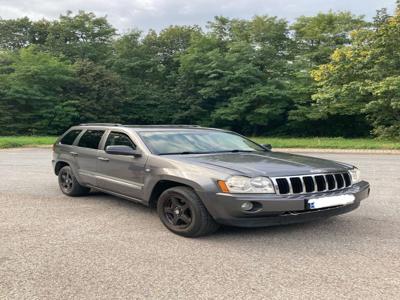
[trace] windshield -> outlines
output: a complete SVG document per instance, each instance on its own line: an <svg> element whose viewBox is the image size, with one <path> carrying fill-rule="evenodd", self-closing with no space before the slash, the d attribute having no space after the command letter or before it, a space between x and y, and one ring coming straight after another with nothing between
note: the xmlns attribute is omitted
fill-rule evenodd
<svg viewBox="0 0 400 300"><path fill-rule="evenodd" d="M145 143L152 153L161 155L176 154L196 154L205 153L228 152L245 152L264 151L266 150L254 142L235 134L220 131L202 130L193 130L191 131L164 131L160 132L146 131L138 132Z"/></svg>

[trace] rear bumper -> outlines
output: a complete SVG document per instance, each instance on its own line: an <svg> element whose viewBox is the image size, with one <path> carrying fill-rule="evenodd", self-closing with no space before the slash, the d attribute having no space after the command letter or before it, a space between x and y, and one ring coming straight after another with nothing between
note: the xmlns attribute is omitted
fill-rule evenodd
<svg viewBox="0 0 400 300"><path fill-rule="evenodd" d="M339 191L331 192L325 192L310 194L283 196L285 195L238 195L218 193L211 200L209 196L205 202L207 208L216 221L221 224L242 227L258 227L285 224L298 223L321 219L349 212L359 207L361 201L369 196L370 187L367 182L363 181L348 188ZM307 209L307 200L314 198L326 196L344 195L345 194L351 194L355 196L355 200L352 204L313 210ZM257 204L257 209L249 212L241 210L241 205L246 201L250 201Z"/></svg>

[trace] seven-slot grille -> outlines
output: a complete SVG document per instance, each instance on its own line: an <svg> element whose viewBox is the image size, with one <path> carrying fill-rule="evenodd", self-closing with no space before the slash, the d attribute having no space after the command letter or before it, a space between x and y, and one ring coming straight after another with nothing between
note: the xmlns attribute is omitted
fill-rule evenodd
<svg viewBox="0 0 400 300"><path fill-rule="evenodd" d="M333 191L345 188L351 186L351 178L348 172L343 172L339 173L324 174L312 175L305 175L285 177L280 177L270 178L273 180L276 190L277 194L294 194L309 193L327 191Z"/></svg>

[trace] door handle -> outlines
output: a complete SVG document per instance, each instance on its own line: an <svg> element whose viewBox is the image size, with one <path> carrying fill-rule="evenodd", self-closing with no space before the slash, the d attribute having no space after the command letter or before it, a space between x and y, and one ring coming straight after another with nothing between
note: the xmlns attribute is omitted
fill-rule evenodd
<svg viewBox="0 0 400 300"><path fill-rule="evenodd" d="M98 160L105 161L109 161L109 159L107 158L101 157L97 157Z"/></svg>
<svg viewBox="0 0 400 300"><path fill-rule="evenodd" d="M70 154L74 156L78 156L78 153L71 151Z"/></svg>

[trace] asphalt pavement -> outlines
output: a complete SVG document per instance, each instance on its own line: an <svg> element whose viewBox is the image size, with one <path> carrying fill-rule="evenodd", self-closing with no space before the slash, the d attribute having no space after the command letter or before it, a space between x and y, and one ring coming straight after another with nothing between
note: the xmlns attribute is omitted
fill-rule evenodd
<svg viewBox="0 0 400 300"><path fill-rule="evenodd" d="M0 150L0 299L268 299L400 299L400 155L372 154L339 154L313 153L309 155L351 163L360 167L364 179L371 183L371 195L353 212L326 220L297 225L253 229L223 228L213 235L196 239L183 238L170 233L160 222L155 212L143 206L116 197L98 193L79 198L69 198L60 192L51 167L51 149L30 149Z"/></svg>

